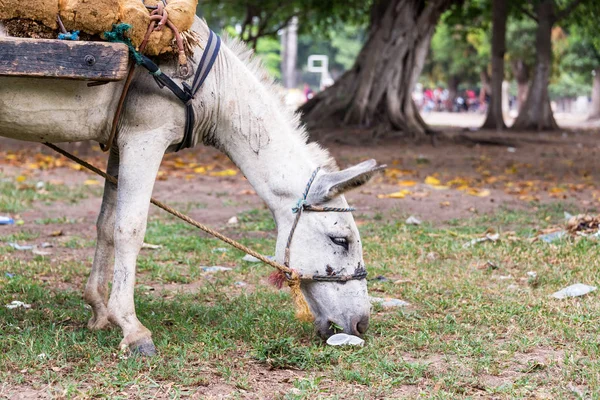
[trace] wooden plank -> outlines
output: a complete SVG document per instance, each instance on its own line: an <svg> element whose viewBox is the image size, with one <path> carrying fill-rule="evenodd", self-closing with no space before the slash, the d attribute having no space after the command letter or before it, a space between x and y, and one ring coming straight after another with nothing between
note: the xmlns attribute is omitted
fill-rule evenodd
<svg viewBox="0 0 600 400"><path fill-rule="evenodd" d="M127 75L128 67L128 47L121 43L70 41L62 40L10 38L2 37L0 41L0 76L23 77L56 78L99 81L116 81L124 79Z"/></svg>

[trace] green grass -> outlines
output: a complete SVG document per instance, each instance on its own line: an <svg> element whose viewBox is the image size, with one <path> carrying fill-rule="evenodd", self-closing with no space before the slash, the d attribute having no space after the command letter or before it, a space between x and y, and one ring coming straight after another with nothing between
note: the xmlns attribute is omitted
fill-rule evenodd
<svg viewBox="0 0 600 400"><path fill-rule="evenodd" d="M158 250L143 250L139 260L136 305L139 318L151 330L160 355L148 360L117 352L120 331L89 332L85 325L91 313L81 298L81 282L89 270L90 260L26 259L17 252L0 253L0 305L17 299L33 305L31 311L0 309L0 381L13 388L34 387L66 398L102 396L115 397L184 397L220 382L237 398L250 394L283 398L441 398L578 398L577 390L583 397L597 398L600 387L599 339L600 305L596 292L581 298L558 301L548 295L575 282L600 284L599 243L585 239L567 239L551 244L531 240L539 229L562 223L563 211L577 212L573 205L552 205L517 212L509 210L443 225L406 226L402 221L385 223L373 217L360 227L370 276L384 275L389 280L368 282L372 296L401 298L411 303L411 307L391 310L375 306L366 346L354 349L325 347L314 335L311 326L295 320L289 295L265 285L269 267L241 262L242 252L231 249L224 253L211 251L224 245L171 218L161 216L150 221L145 241L164 246ZM266 238L242 240L265 254L273 254L275 229L267 210L257 210L239 216L241 234L258 230L271 232ZM483 236L489 230L499 231L502 240L463 247L470 239ZM227 265L235 270L214 275L201 272L201 265ZM192 292L161 291L161 286L174 283L183 288L196 283ZM261 373L286 387L280 394L261 380ZM291 369L293 374L277 375L277 369ZM248 290L235 286L238 281L247 282ZM528 270L537 272L536 280L527 275Z"/></svg>
<svg viewBox="0 0 600 400"><path fill-rule="evenodd" d="M0 173L0 211L7 213L17 213L30 208L33 202L42 202L45 204L50 204L57 201L63 201L69 203L75 203L91 195L100 196L102 189L97 187L92 187L80 185L71 187L63 184L56 184L46 183L42 189L37 189L35 181L26 181L16 185L14 179L5 178Z"/></svg>

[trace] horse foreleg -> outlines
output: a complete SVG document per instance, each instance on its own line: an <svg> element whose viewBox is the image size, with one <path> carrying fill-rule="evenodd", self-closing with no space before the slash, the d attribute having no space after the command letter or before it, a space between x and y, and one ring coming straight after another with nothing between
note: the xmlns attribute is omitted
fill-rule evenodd
<svg viewBox="0 0 600 400"><path fill-rule="evenodd" d="M115 259L112 289L108 303L109 321L121 328L123 333L121 348L127 346L132 350L144 355L155 355L155 348L151 338L151 332L141 324L136 315L134 301L134 294L136 263L144 238L151 195L156 175L166 148L169 143L157 132L149 132L143 135L128 135L124 141L119 144L120 155L119 176L114 234L114 250Z"/></svg>
<svg viewBox="0 0 600 400"><path fill-rule="evenodd" d="M108 319L108 311L106 306L108 299L108 285L112 277L112 270L114 259L114 229L115 213L117 197L117 186L106 180L104 189L104 193L101 208L97 222L97 241L95 254L91 272L86 285L84 293L84 299L92 308L93 314L88 323L88 327L93 330L109 328L111 325ZM107 168L107 174L114 176L118 175L119 160L118 155L115 150L110 152Z"/></svg>

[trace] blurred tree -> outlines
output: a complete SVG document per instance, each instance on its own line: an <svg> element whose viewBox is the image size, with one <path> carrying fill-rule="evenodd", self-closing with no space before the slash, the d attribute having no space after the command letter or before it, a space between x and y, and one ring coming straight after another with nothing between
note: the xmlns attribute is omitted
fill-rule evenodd
<svg viewBox="0 0 600 400"><path fill-rule="evenodd" d="M198 7L198 14L205 18L211 27L223 29L228 26L236 27L239 37L256 50L258 41L262 37L275 37L279 31L287 26L294 16L298 18L300 33L309 32L325 32L340 22L348 23L365 22L371 1L347 0L290 0L286 1L278 0L203 0Z"/></svg>
<svg viewBox="0 0 600 400"><path fill-rule="evenodd" d="M504 80L504 59L506 48L506 29L509 7L507 0L492 0L492 17L493 19L491 61L492 66L491 89L492 94L486 117L483 126L485 128L494 128L498 130L503 130L506 126L503 119L502 108L502 84Z"/></svg>
<svg viewBox="0 0 600 400"><path fill-rule="evenodd" d="M585 90L585 81L591 76L593 81L591 95L592 101L588 119L595 119L600 118L600 5L600 2L586 2L576 9L567 21L568 31L568 46L561 60L560 65L562 69L569 73L579 75L568 77L577 91L577 95L581 95L583 90Z"/></svg>
<svg viewBox="0 0 600 400"><path fill-rule="evenodd" d="M507 28L507 60L510 65L511 76L517 81L517 97L518 109L520 110L526 100L530 78L530 72L535 62L535 37L536 25L534 21L528 18L517 15L517 18L510 19Z"/></svg>
<svg viewBox="0 0 600 400"><path fill-rule="evenodd" d="M424 70L430 81L434 83L441 82L446 82L449 93L449 100L454 101L458 93L460 84L474 85L478 82L481 70L487 68L489 57L489 41L487 37L487 32L483 29L475 29L461 24L451 25L452 21L448 21L448 12L437 26L431 42L430 55L427 59Z"/></svg>
<svg viewBox="0 0 600 400"><path fill-rule="evenodd" d="M412 100L412 92L422 70L435 27L441 15L454 1L451 0L374 0L370 14L370 23L366 41L352 69L346 72L333 86L318 94L299 109L304 113L303 120L311 127L337 127L343 125L354 125L372 128L375 132L402 131L415 137L420 137L430 131L422 119Z"/></svg>
<svg viewBox="0 0 600 400"><path fill-rule="evenodd" d="M519 130L549 130L558 129L550 104L548 88L549 84L552 64L552 29L556 23L566 18L582 3L594 3L598 0L569 0L568 2L560 0L535 0L519 6L522 12L537 22L536 37L536 59L533 78L524 104L512 128ZM533 4L533 9L528 5Z"/></svg>

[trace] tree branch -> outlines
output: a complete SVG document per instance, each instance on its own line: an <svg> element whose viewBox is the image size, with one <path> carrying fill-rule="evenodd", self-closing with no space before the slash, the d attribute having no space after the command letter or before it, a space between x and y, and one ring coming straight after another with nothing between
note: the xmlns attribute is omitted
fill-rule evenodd
<svg viewBox="0 0 600 400"><path fill-rule="evenodd" d="M566 7L561 12L557 13L556 21L558 21L569 16L574 10L583 0L572 0L570 4Z"/></svg>
<svg viewBox="0 0 600 400"><path fill-rule="evenodd" d="M517 4L519 5L516 5L519 10L527 16L534 20L534 21L538 22L538 19L536 15L525 8L522 4Z"/></svg>

